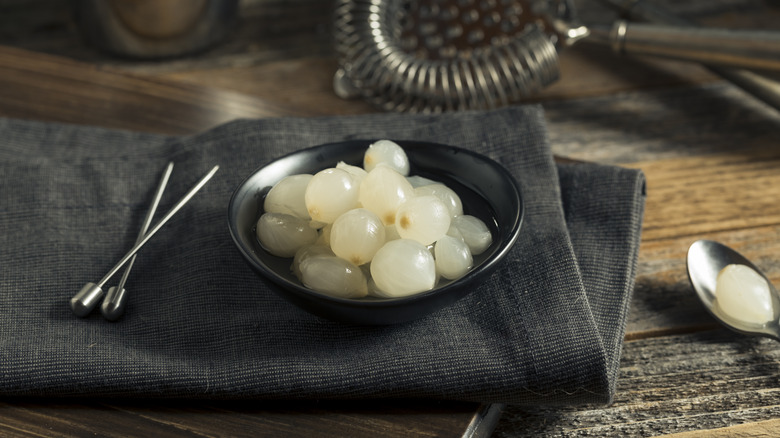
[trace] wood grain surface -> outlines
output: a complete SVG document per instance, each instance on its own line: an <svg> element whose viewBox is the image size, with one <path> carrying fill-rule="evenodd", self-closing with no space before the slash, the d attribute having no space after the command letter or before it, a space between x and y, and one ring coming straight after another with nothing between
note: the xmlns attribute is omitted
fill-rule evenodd
<svg viewBox="0 0 780 438"><path fill-rule="evenodd" d="M137 436L174 438L200 436L251 437L259 436L276 437L315 436L322 437L371 436L386 438L405 436L458 436L478 424L472 422L475 410L472 404L438 401L422 404L418 402L401 403L350 403L302 404L243 402L155 402L87 401L83 403L34 400L0 404L0 434L4 437L39 437L43 436L74 437L86 436L117 437Z"/></svg>
<svg viewBox="0 0 780 438"><path fill-rule="evenodd" d="M611 406L579 406L555 409L508 406L496 425L489 420L502 408L447 402L416 403L269 404L197 403L152 404L94 400L79 402L33 400L0 402L0 435L7 436L482 436L509 437L542 436L618 436L731 437L780 435L780 346L772 340L745 337L722 328L706 312L691 289L684 266L687 247L700 237L722 241L752 259L778 285L780 278L780 113L702 68L688 63L616 56L603 47L584 44L561 53L562 80L526 101L544 105L552 148L558 156L643 169L648 179L648 195L637 279L629 313L616 399ZM243 1L241 25L229 41L209 52L187 58L151 63L112 58L85 45L69 17L66 2L53 0L0 0L0 116L85 124L172 134L196 132L235 118L358 114L377 111L362 101L343 101L332 93L331 82L337 63L327 42L329 0ZM772 28L777 25L777 7L759 0L721 0L710 2L661 2L700 23ZM576 1L583 20L608 22L615 15L593 0ZM31 6L49 6L31 15Z"/></svg>

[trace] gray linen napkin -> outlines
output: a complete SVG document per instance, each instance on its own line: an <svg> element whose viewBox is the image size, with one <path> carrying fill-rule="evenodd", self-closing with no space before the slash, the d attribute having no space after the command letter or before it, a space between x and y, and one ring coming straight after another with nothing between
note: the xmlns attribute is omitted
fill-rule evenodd
<svg viewBox="0 0 780 438"><path fill-rule="evenodd" d="M236 121L194 136L174 137L0 118L0 361L0 395L293 399L432 398L523 404L609 403L614 393L628 303L633 286L644 202L644 179L640 171L594 165L556 165L550 153L542 109L536 105L490 111L434 115L375 114L366 116ZM466 298L423 319L397 326L355 327L309 315L278 297L252 272L233 245L226 225L227 203L236 185L256 168L288 151L355 137L428 140L472 149L503 163L520 183L527 209L519 241L492 277ZM163 167L170 159L176 163L158 218L215 163L222 168L206 187L141 251L127 286L130 298L125 317L116 323L105 322L98 312L82 320L72 315L67 302L87 281L98 281L133 244Z"/></svg>

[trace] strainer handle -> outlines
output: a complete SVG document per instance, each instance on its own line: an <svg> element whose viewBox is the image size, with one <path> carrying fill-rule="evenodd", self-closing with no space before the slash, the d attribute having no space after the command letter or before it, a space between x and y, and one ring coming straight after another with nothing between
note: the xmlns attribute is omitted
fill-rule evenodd
<svg viewBox="0 0 780 438"><path fill-rule="evenodd" d="M738 30L639 23L630 23L624 20L618 20L611 28L608 38L614 50L618 53L636 55L650 55L723 66L768 70L780 70L780 32L770 31ZM597 36L600 30L592 29L593 36Z"/></svg>
<svg viewBox="0 0 780 438"><path fill-rule="evenodd" d="M777 110L780 110L780 82L767 72L758 72L745 69L725 67L705 64L710 70L736 85ZM600 0L604 3L620 12L632 20L671 25L690 26L694 24L655 4L651 4L641 0Z"/></svg>

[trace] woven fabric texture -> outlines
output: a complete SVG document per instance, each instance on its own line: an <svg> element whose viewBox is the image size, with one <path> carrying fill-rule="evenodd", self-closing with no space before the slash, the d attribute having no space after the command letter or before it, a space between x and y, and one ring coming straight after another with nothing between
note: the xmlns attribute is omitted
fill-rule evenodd
<svg viewBox="0 0 780 438"><path fill-rule="evenodd" d="M641 171L589 164L556 165L551 154L541 107L519 106L492 111L429 115L382 114L344 117L238 120L195 136L175 137L0 118L0 381L0 395L283 399L434 398L517 404L550 404L609 403L614 394L627 310L634 281L644 202L644 179ZM493 275L466 298L431 315L407 324L378 327L351 326L310 315L278 297L247 265L231 241L226 221L228 200L239 183L256 168L286 153L322 143L363 138L427 140L475 150L505 165L520 183L526 209L521 235L512 250ZM132 245L167 161L176 163L157 217L170 208L201 176L218 163L221 171L141 250L127 284L129 301L125 317L115 323L107 322L97 313L77 319L68 306L69 299L87 282L97 282Z"/></svg>

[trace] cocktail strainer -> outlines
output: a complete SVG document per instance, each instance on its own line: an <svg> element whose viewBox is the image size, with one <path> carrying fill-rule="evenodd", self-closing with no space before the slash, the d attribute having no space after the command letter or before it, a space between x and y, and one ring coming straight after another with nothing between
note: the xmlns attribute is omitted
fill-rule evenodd
<svg viewBox="0 0 780 438"><path fill-rule="evenodd" d="M558 50L571 46L583 38L612 46L616 52L649 55L736 67L780 70L780 33L769 31L714 29L629 23L620 19L610 27L584 26L577 22L571 0L337 0L334 28L335 42L340 64L334 80L335 92L342 97L363 97L383 109L392 111L427 112L493 108L515 102L538 91L558 78Z"/></svg>
<svg viewBox="0 0 780 438"><path fill-rule="evenodd" d="M338 0L335 11L334 35L340 66L333 83L336 93L342 97L362 97L388 111L411 112L435 112L491 108L506 105L538 91L558 78L558 58L553 38L544 31L547 26L539 15L529 13L534 7L533 1L502 0L435 0L424 2L409 0ZM567 14L570 9L565 2L558 2L556 13ZM550 2L544 1L545 13Z"/></svg>

